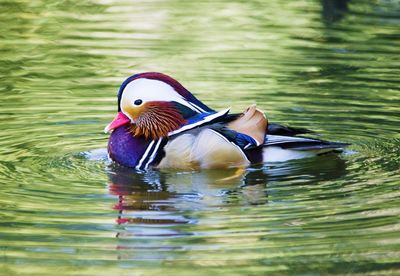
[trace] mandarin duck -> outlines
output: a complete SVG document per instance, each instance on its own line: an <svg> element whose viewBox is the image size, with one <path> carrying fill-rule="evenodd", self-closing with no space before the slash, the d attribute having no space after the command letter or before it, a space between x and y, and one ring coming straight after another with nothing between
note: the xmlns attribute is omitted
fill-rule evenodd
<svg viewBox="0 0 400 276"><path fill-rule="evenodd" d="M108 153L110 158L121 165L142 170L150 168L162 168L185 169L246 167L252 164L273 161L282 161L335 151L340 151L348 144L324 141L295 135L310 133L308 129L292 128L273 123L269 123L264 113L253 104L240 114L231 114L229 108L218 112L209 107L200 101L176 80L164 74L155 72L147 72L133 75L126 79L122 84L118 92L118 112L113 121L105 127L105 132L111 132L108 144Z"/></svg>

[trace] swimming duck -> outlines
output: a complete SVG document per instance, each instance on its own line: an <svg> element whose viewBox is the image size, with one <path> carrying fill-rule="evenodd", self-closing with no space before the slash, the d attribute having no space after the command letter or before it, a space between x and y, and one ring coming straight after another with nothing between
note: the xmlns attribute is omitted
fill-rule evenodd
<svg viewBox="0 0 400 276"><path fill-rule="evenodd" d="M105 127L105 132L111 132L108 144L109 157L114 161L124 166L145 170L149 168L163 168L186 169L245 167L251 164L272 161L280 161L340 150L347 144L325 141L296 135L310 133L310 130L288 127L277 124L269 123L264 113L254 105L249 106L242 114L231 114L229 108L217 112L200 101L176 80L164 74L155 72L147 72L133 75L127 78L122 84L118 92L118 112L113 121Z"/></svg>

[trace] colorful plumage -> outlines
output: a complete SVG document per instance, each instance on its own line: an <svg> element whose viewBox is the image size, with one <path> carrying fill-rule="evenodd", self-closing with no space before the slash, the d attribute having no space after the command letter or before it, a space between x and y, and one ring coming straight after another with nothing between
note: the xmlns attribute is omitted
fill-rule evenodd
<svg viewBox="0 0 400 276"><path fill-rule="evenodd" d="M125 80L120 87L118 94L118 113L112 122L105 128L105 132L111 132L108 146L109 158L122 165L139 169L146 169L150 167L184 169L213 168L245 167L253 163L259 163L274 160L280 161L296 158L293 154L303 157L313 154L323 153L343 148L346 144L329 142L316 139L294 136L310 132L304 129L291 128L274 124L269 124L263 112L252 105L243 114L229 114L229 109L217 112L202 103L176 80L162 73L149 72L134 75Z"/></svg>

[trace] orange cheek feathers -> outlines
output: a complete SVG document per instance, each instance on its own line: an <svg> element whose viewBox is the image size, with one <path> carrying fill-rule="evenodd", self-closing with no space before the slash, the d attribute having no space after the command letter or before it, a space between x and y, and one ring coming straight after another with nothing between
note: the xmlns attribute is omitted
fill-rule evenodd
<svg viewBox="0 0 400 276"><path fill-rule="evenodd" d="M131 127L132 133L136 136L144 135L147 138L157 139L168 135L168 133L179 128L183 124L187 122L180 113L175 109L173 105L167 102L154 101L152 102L148 102L143 105L139 107L133 107L123 108L124 111L128 113L135 122Z"/></svg>

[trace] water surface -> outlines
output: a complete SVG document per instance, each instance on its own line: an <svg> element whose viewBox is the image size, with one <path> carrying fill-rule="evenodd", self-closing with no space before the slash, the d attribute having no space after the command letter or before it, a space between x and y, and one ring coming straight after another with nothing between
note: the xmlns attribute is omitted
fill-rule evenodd
<svg viewBox="0 0 400 276"><path fill-rule="evenodd" d="M102 275L130 273L153 275L224 273L228 275L271 274L400 274L399 174L400 64L400 3L396 1L320 1L312 0L290 1L134 1L0 1L0 128L0 210L0 274L61 274ZM209 106L219 110L229 106L237 113L255 101L265 111L270 121L313 129L325 139L353 143L346 153L288 162L265 164L249 168L241 177L222 180L236 172L212 170L196 172L153 171L138 173L111 164L102 158L108 136L101 131L116 113L116 91L126 76L143 71L160 71L175 77Z"/></svg>

